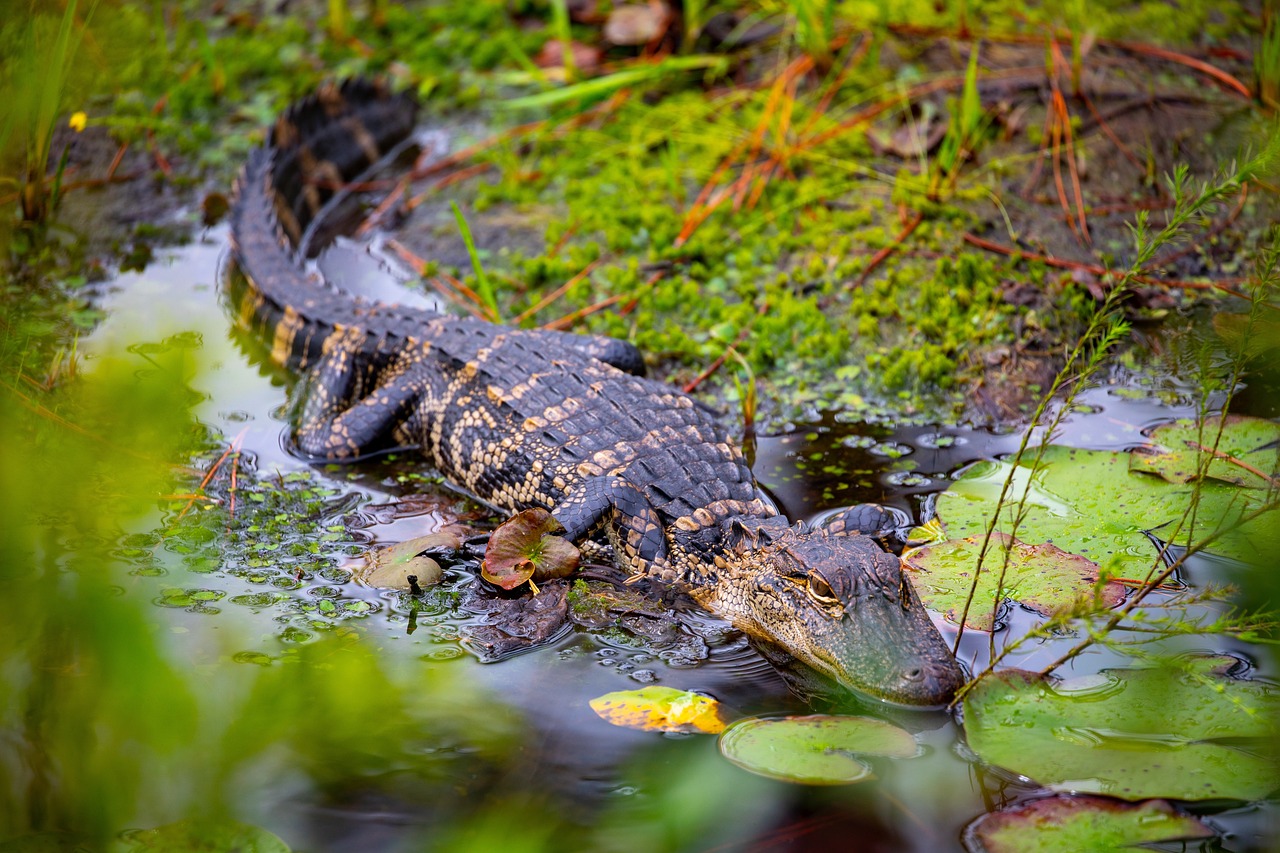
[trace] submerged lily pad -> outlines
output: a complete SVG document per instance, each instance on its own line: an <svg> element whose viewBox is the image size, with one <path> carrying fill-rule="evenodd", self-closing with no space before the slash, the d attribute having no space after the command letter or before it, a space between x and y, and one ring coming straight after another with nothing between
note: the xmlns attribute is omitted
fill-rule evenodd
<svg viewBox="0 0 1280 853"><path fill-rule="evenodd" d="M572 543L562 537L551 535L564 529L546 509L532 508L518 513L498 527L491 535L482 564L482 575L484 579L504 589L511 589L529 580L539 581L566 576L578 568L581 553Z"/></svg>
<svg viewBox="0 0 1280 853"><path fill-rule="evenodd" d="M699 694L662 686L651 686L635 690L611 692L590 701L590 706L600 717L613 725L645 731L700 733L715 734L724 730L725 726L719 703L713 698Z"/></svg>
<svg viewBox="0 0 1280 853"><path fill-rule="evenodd" d="M231 821L182 821L148 830L140 830L127 833L110 848L114 853L148 853L154 851L193 853L226 853L231 850L240 853L289 853L290 848L278 837L265 829Z"/></svg>
<svg viewBox="0 0 1280 853"><path fill-rule="evenodd" d="M1029 453L1016 468L1009 461L976 464L937 499L937 513L951 539L982 535L996 507L1002 485L1013 468L1014 483L1000 509L999 532L1010 534L1019 499L1027 487L1025 514L1016 534L1019 540L1034 544L1049 542L1063 550L1090 558L1112 577L1144 578L1159 554L1144 532L1151 531L1159 538L1181 546L1224 530L1206 549L1212 553L1251 562L1280 546L1280 511L1270 511L1242 526L1239 521L1258 504L1258 493L1216 481L1199 483L1199 494L1192 484L1173 484L1158 478L1129 471L1128 454L1047 446L1039 466L1032 472L1033 455ZM1194 531L1189 520L1177 527L1194 500L1197 504Z"/></svg>
<svg viewBox="0 0 1280 853"><path fill-rule="evenodd" d="M1195 800L1225 798L1255 801L1280 787L1275 748L1280 697L1270 684L1224 678L1213 668L1221 659L1202 659L1192 671L1171 665L1156 668L1107 670L1096 676L1053 684L1037 675L1012 669L981 680L964 698L964 729L970 748L985 761L1005 768L1055 790L1105 794L1130 801L1156 797Z"/></svg>
<svg viewBox="0 0 1280 853"><path fill-rule="evenodd" d="M909 732L881 720L866 717L813 715L773 719L751 718L735 723L721 735L719 744L722 754L733 763L759 775L795 783L819 785L850 784L875 777L871 768L856 755L865 755L908 758L919 755L919 746Z"/></svg>
<svg viewBox="0 0 1280 853"><path fill-rule="evenodd" d="M1151 444L1137 448L1130 454L1130 470L1157 474L1171 483L1187 483L1199 476L1201 465L1205 466L1204 476L1249 488L1265 489L1280 469L1280 426L1270 421L1251 417L1226 415L1208 418L1201 422L1189 419L1182 419L1156 427L1150 435Z"/></svg>
<svg viewBox="0 0 1280 853"><path fill-rule="evenodd" d="M967 627L988 631L993 628L997 586L1004 566L1002 599L1013 600L1035 612L1046 615L1094 591L1099 575L1098 565L1084 557L1066 552L1051 544L1029 545L996 532L991 538L978 579L978 588L965 623ZM911 577L925 607L943 612L949 621L958 622L964 609L984 538L980 535L918 547L903 554L904 564L915 572ZM1103 606L1112 607L1124 600L1124 589L1119 583L1107 582L1098 587L1098 600Z"/></svg>
<svg viewBox="0 0 1280 853"><path fill-rule="evenodd" d="M976 853L1072 853L1088 850L1097 853L1117 853L1151 843L1211 838L1215 832L1192 816L1180 813L1162 799L1133 804L1092 796L1057 796L1033 801L982 816L967 827L964 836L965 846Z"/></svg>
<svg viewBox="0 0 1280 853"><path fill-rule="evenodd" d="M429 550L456 550L462 546L461 537L454 531L447 529L376 550L367 555L365 569L359 573L360 580L373 587L393 589L410 589L409 576L415 576L417 584L424 587L439 583L443 575L442 567L433 559L422 554Z"/></svg>

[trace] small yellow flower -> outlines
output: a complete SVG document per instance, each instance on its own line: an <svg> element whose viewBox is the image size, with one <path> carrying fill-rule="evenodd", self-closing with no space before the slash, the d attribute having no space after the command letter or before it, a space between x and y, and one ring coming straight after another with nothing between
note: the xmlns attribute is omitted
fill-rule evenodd
<svg viewBox="0 0 1280 853"><path fill-rule="evenodd" d="M71 115L68 123L69 127L79 133L85 129L87 121L87 114L83 111L77 111Z"/></svg>

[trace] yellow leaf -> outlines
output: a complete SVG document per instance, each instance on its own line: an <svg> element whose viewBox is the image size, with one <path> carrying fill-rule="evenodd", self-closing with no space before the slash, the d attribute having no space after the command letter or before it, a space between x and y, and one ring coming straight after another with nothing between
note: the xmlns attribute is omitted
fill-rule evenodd
<svg viewBox="0 0 1280 853"><path fill-rule="evenodd" d="M85 129L87 122L87 114L83 111L77 111L71 115L67 125L78 133Z"/></svg>
<svg viewBox="0 0 1280 853"><path fill-rule="evenodd" d="M721 715L719 703L710 697L666 687L652 686L637 690L612 692L590 701L590 706L601 718L614 725L646 731L720 733L727 725Z"/></svg>

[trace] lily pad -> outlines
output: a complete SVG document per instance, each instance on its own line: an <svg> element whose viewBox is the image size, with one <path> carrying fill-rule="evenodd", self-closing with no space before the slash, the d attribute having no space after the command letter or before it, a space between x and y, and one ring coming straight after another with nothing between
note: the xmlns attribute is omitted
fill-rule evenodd
<svg viewBox="0 0 1280 853"><path fill-rule="evenodd" d="M919 746L909 732L881 720L866 717L813 715L773 719L753 718L740 721L727 729L720 737L719 744L722 754L730 761L756 774L789 782L816 785L849 784L874 778L871 768L856 755L866 755L909 758L920 754Z"/></svg>
<svg viewBox="0 0 1280 853"><path fill-rule="evenodd" d="M289 853L290 848L277 836L262 828L230 821L182 821L148 830L140 830L126 833L110 849L115 853L148 853L155 850L164 853L231 853Z"/></svg>
<svg viewBox="0 0 1280 853"><path fill-rule="evenodd" d="M1151 444L1135 448L1130 455L1130 470L1157 474L1171 483L1187 483L1199 476L1201 466L1208 462L1203 476L1254 489L1267 489L1280 468L1280 425L1258 418L1227 415L1207 418L1202 423L1191 419L1181 419L1156 427L1150 435Z"/></svg>
<svg viewBox="0 0 1280 853"><path fill-rule="evenodd" d="M1097 564L1084 557L1066 552L1051 544L1030 545L996 532L991 538L978 579L978 588L965 623L968 627L989 632L993 627L998 579L1004 566L1003 587L1000 598L1012 600L1033 611L1045 615L1097 590L1098 602L1108 608L1119 604L1124 599L1124 589L1119 583L1109 582L1098 585L1099 571ZM903 554L904 566L914 571L912 578L925 607L943 612L950 622L958 622L963 611L983 542L982 535L917 547Z"/></svg>
<svg viewBox="0 0 1280 853"><path fill-rule="evenodd" d="M983 853L1074 853L1086 850L1098 853L1118 853L1151 843L1213 838L1215 832L1192 816L1181 813L1160 799L1134 804L1093 796L1057 796L1033 801L985 815L969 825L964 834L965 847Z"/></svg>
<svg viewBox="0 0 1280 853"><path fill-rule="evenodd" d="M578 568L581 555L577 547L563 537L551 535L564 529L546 509L532 508L518 513L498 527L491 535L482 564L482 575L484 579L504 589L512 589L528 580L539 581L566 576Z"/></svg>
<svg viewBox="0 0 1280 853"><path fill-rule="evenodd" d="M608 693L590 701L590 706L600 717L613 725L647 731L698 733L716 734L724 730L726 724L719 704L715 699L704 695L662 686L650 686L641 689Z"/></svg>
<svg viewBox="0 0 1280 853"><path fill-rule="evenodd" d="M973 466L938 498L936 510L950 539L982 535L995 509L1003 482L1013 468L1014 483L999 514L999 532L1010 534L1018 500L1028 486L1024 517L1017 529L1017 539L1032 544L1049 542L1063 550L1090 558L1112 577L1144 578L1159 554L1145 534L1149 530L1158 538L1180 546L1220 532L1207 551L1251 563L1280 547L1280 511L1271 511L1243 525L1240 519L1260 505L1257 493L1214 480L1196 484L1177 484L1129 471L1128 454L1050 446L1045 447L1040 465L1033 472L1030 452L1016 468L1009 462L986 462ZM1177 527L1193 501L1197 501L1194 530L1189 520Z"/></svg>
<svg viewBox="0 0 1280 853"><path fill-rule="evenodd" d="M1209 658L1192 670L1172 665L1152 668L1106 670L1098 675L1054 684L1038 675L1010 669L981 680L964 698L964 729L970 748L985 761L1030 778L1054 790L1104 794L1131 801L1152 798L1257 800L1280 787L1275 751L1280 696L1272 686L1260 682L1226 679L1214 668L1221 659Z"/></svg>
<svg viewBox="0 0 1280 853"><path fill-rule="evenodd" d="M370 586L391 589L410 589L409 576L416 576L416 583L423 587L439 583L443 575L442 567L433 559L422 554L429 550L456 550L462 546L461 537L455 532L448 529L375 550L366 556L366 565L359 575L359 579Z"/></svg>

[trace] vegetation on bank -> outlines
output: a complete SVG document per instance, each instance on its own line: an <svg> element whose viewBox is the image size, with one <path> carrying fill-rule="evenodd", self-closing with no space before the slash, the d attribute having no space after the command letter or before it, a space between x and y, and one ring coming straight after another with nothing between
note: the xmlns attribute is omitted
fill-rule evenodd
<svg viewBox="0 0 1280 853"><path fill-rule="evenodd" d="M1120 223L1139 210L1167 211L1170 202L1159 140L1125 144L1115 130L1154 80L1153 104L1192 102L1227 116L1252 92L1266 104L1271 26L1236 6L1197 1L1170 15L1151 7L1096 3L1025 9L1020 3L954 4L747 4L713 11L699 4L654 20L650 40L618 34L608 7L566 10L562 3L315 4L268 15L256 4L75 2L31 7L0 25L0 89L12 95L0 132L11 265L5 279L91 279L103 264L145 264L151 247L171 235L144 222L83 222L92 232L59 237L56 209L67 192L137 192L137 202L170 211L201 198L206 221L219 217L234 170L276 112L325 78L386 74L420 93L434 120L452 128L458 155L414 188L424 236L401 256L466 310L475 272L431 262L460 241L456 221L437 208L458 198L480 241L478 257L507 320L582 326L632 338L679 381L693 385L712 370L727 395L778 418L829 408L900 417L944 410L978 419L1017 416L1035 397L997 393L975 408L973 385L1043 385L1117 267L1133 254ZM1140 271L1162 295L1136 299L1134 311L1158 314L1212 288L1213 266L1240 267L1272 205L1265 182L1253 196L1204 212L1205 244ZM1260 143L1271 120L1248 109L1219 128L1223 144ZM1182 152L1204 178L1216 167L1214 140L1182 140ZM1172 43L1215 48L1226 68L1133 38L1155 36ZM1242 57L1261 38L1254 81ZM1116 185L1090 177L1089 170L1120 175ZM29 87L35 64L54 70ZM757 378L770 393L747 397Z"/></svg>

